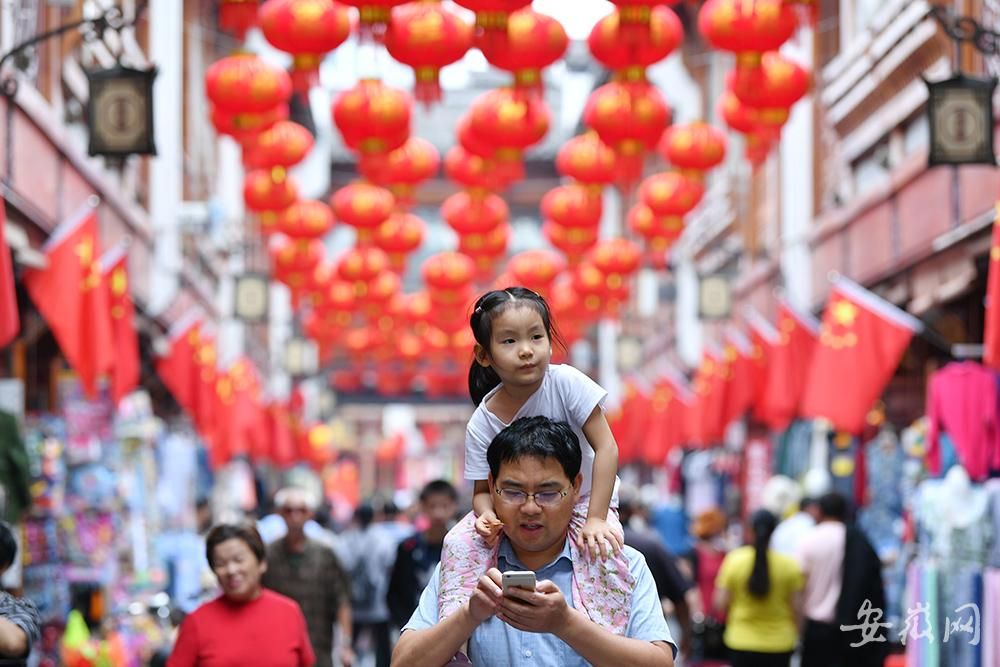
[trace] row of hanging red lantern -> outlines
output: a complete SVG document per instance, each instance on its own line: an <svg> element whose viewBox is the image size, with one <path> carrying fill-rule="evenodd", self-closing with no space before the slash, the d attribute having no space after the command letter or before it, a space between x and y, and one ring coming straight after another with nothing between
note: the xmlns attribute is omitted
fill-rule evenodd
<svg viewBox="0 0 1000 667"><path fill-rule="evenodd" d="M727 77L727 92L720 102L719 113L730 127L746 136L746 157L755 167L764 161L780 135L780 128L787 120L791 108L808 91L809 75L805 69L777 51L794 34L799 22L795 7L799 3L786 0L757 0L751 4L738 0L708 0L699 12L698 23L700 32L713 47L733 53L736 57L736 69Z"/></svg>

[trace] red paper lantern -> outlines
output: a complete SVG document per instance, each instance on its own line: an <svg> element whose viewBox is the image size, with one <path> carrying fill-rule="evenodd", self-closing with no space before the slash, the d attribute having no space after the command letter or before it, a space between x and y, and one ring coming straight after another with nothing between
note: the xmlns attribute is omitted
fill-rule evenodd
<svg viewBox="0 0 1000 667"><path fill-rule="evenodd" d="M654 215L667 216L684 216L696 207L704 195L705 190L704 186L700 180L688 177L679 172L671 171L652 175L646 178L640 186L639 195L640 200L653 211Z"/></svg>
<svg viewBox="0 0 1000 667"><path fill-rule="evenodd" d="M754 167L758 167L765 162L774 146L775 140L773 133L765 129L752 132L746 136L745 157L750 164Z"/></svg>
<svg viewBox="0 0 1000 667"><path fill-rule="evenodd" d="M680 237L684 230L684 219L677 216L658 216L647 206L643 204L637 204L630 209L627 219L627 225L635 233L643 238L649 251L662 259L665 254Z"/></svg>
<svg viewBox="0 0 1000 667"><path fill-rule="evenodd" d="M415 186L437 174L440 163L440 157L437 150L430 142L418 137L410 137L401 147L387 154L376 153L361 155L358 165L359 171L363 177L375 184L388 188L394 194L399 204L408 204L412 199Z"/></svg>
<svg viewBox="0 0 1000 667"><path fill-rule="evenodd" d="M810 75L805 68L777 52L768 52L763 55L760 67L732 72L730 76L730 88L743 104L756 111L756 118L760 124L772 127L781 127L788 119L790 108L807 93L810 83Z"/></svg>
<svg viewBox="0 0 1000 667"><path fill-rule="evenodd" d="M611 70L627 70L634 69L638 71L624 74L626 79L636 79L645 68L666 58L682 43L684 35L683 26L675 13L667 7L654 7L650 14L647 28L639 31L633 31L632 39L626 39L623 34L623 22L627 25L627 21L622 18L623 8L603 18L594 26L588 38L588 45L591 53L595 59Z"/></svg>
<svg viewBox="0 0 1000 667"><path fill-rule="evenodd" d="M473 129L470 117L467 113L459 121L457 129L457 136L461 147L470 154L478 156L490 161L495 173L496 189L501 190L511 184L522 179L524 175L524 168L522 156L520 149L499 147L493 144L491 139L478 135Z"/></svg>
<svg viewBox="0 0 1000 667"><path fill-rule="evenodd" d="M258 113L235 113L214 108L211 113L211 121L217 133L230 136L244 146L250 145L252 146L261 133L278 122L287 119L289 115L288 105L283 103L271 109Z"/></svg>
<svg viewBox="0 0 1000 667"><path fill-rule="evenodd" d="M718 108L718 115L722 117L730 129L743 134L751 134L761 127L756 112L742 103L732 91L726 90L719 99Z"/></svg>
<svg viewBox="0 0 1000 667"><path fill-rule="evenodd" d="M580 296L580 310L586 320L591 320L603 317L616 317L620 308L629 299L629 289L623 275L618 273L607 274L589 261L584 261L577 267L573 277L573 284L574 288ZM636 247L636 255L640 254Z"/></svg>
<svg viewBox="0 0 1000 667"><path fill-rule="evenodd" d="M389 152L402 146L409 137L411 114L411 103L408 95L402 91L387 87L380 81L373 79L362 79L353 87L341 93L334 102L332 109L333 119L348 147L363 154Z"/></svg>
<svg viewBox="0 0 1000 667"><path fill-rule="evenodd" d="M341 338L350 324L350 317L345 320L340 318L340 314L326 315L319 311L314 310L306 315L303 321L303 330L308 337L321 344L334 344Z"/></svg>
<svg viewBox="0 0 1000 667"><path fill-rule="evenodd" d="M233 113L259 113L271 111L276 107L287 102L292 92L291 81L287 73L252 54L240 53L220 59L210 66L205 74L206 92L208 97L218 110Z"/></svg>
<svg viewBox="0 0 1000 667"><path fill-rule="evenodd" d="M305 127L290 121L279 121L259 134L255 140L244 150L244 162L258 168L288 168L302 162L314 146L314 138Z"/></svg>
<svg viewBox="0 0 1000 667"><path fill-rule="evenodd" d="M659 146L659 150L662 156L677 168L692 172L700 177L705 172L721 164L725 158L726 150L726 138L723 131L701 121L695 121L679 126L675 126L667 130Z"/></svg>
<svg viewBox="0 0 1000 667"><path fill-rule="evenodd" d="M319 293L319 298L316 303L316 310L321 313L326 320L334 321L343 326L348 325L351 321L354 313L357 309L357 302L353 283L335 277L326 283Z"/></svg>
<svg viewBox="0 0 1000 667"><path fill-rule="evenodd" d="M591 94L584 111L584 120L589 127L596 131L602 141L615 151L619 159L619 179L630 184L641 174L643 152L655 148L669 122L670 110L657 89L645 82L612 82L600 87Z"/></svg>
<svg viewBox="0 0 1000 667"><path fill-rule="evenodd" d="M405 270L406 257L421 246L426 233L426 226L423 220L415 215L403 212L396 212L375 229L373 241L374 245L386 252L389 257L392 269L398 272Z"/></svg>
<svg viewBox="0 0 1000 667"><path fill-rule="evenodd" d="M385 308L392 297L400 291L401 280L398 274L386 269L367 282L354 282L355 296L358 303L364 306L370 318Z"/></svg>
<svg viewBox="0 0 1000 667"><path fill-rule="evenodd" d="M569 264L576 266L581 260L597 243L599 236L599 227L567 227L550 220L544 223L542 229L543 234L551 245L565 254Z"/></svg>
<svg viewBox="0 0 1000 667"><path fill-rule="evenodd" d="M325 250L322 242L317 240L307 241L300 241L277 235L272 237L268 245L268 249L274 273L278 277L299 274L293 287L304 287L307 282L307 273L323 260Z"/></svg>
<svg viewBox="0 0 1000 667"><path fill-rule="evenodd" d="M267 232L273 231L277 221L278 213L286 209L298 200L298 189L293 179L287 177L277 182L269 170L255 170L247 173L244 180L244 201L248 210L259 215L262 229Z"/></svg>
<svg viewBox="0 0 1000 667"><path fill-rule="evenodd" d="M548 301L554 321L558 324L558 333L567 347L583 337L584 319L581 313L581 297L574 287L572 276L568 274L564 274L555 280L549 292Z"/></svg>
<svg viewBox="0 0 1000 667"><path fill-rule="evenodd" d="M637 270L641 261L641 249L631 241L620 238L600 240L588 255L588 261L604 274L610 276L614 275L629 276Z"/></svg>
<svg viewBox="0 0 1000 667"><path fill-rule="evenodd" d="M500 259L506 254L509 242L511 231L509 224L505 220L489 231L463 235L459 239L459 251L473 259L475 263L477 272L481 276L491 273Z"/></svg>
<svg viewBox="0 0 1000 667"><path fill-rule="evenodd" d="M614 151L605 144L595 132L590 131L568 140L557 152L556 167L559 173L593 189L612 184L615 180L616 157Z"/></svg>
<svg viewBox="0 0 1000 667"><path fill-rule="evenodd" d="M450 149L445 157L445 173L448 178L465 188L480 191L496 191L502 189L503 183L493 161L468 152L460 145Z"/></svg>
<svg viewBox="0 0 1000 667"><path fill-rule="evenodd" d="M476 13L476 26L488 32L500 32L506 30L510 14L531 4L531 0L454 0L459 5Z"/></svg>
<svg viewBox="0 0 1000 667"><path fill-rule="evenodd" d="M328 233L335 223L332 211L325 203L313 200L299 200L283 211L279 216L277 223L277 230L291 238L300 239L313 239L320 238Z"/></svg>
<svg viewBox="0 0 1000 667"><path fill-rule="evenodd" d="M240 41L244 41L247 31L257 23L258 5L257 0L220 0L218 12L218 25L221 30L231 33Z"/></svg>
<svg viewBox="0 0 1000 667"><path fill-rule="evenodd" d="M413 293L404 295L403 312L404 320L416 333L420 334L427 326L433 310L433 304L429 293L423 289Z"/></svg>
<svg viewBox="0 0 1000 667"><path fill-rule="evenodd" d="M351 18L347 9L331 0L267 0L260 9L259 16L260 26L266 40L277 49L292 54L293 60L291 77L296 91L307 91L317 78L319 66L324 56L344 42L350 34Z"/></svg>
<svg viewBox="0 0 1000 667"><path fill-rule="evenodd" d="M550 120L550 112L542 99L534 96L525 96L511 88L499 88L484 93L474 100L469 111L470 130L488 144L513 151L522 151L542 140L548 131Z"/></svg>
<svg viewBox="0 0 1000 667"><path fill-rule="evenodd" d="M442 205L441 210L442 216L450 227L456 231L460 237L468 234L488 232L509 218L509 210L507 204L501 197L490 193L484 197L473 196L466 192L458 192L448 197Z"/></svg>
<svg viewBox="0 0 1000 667"><path fill-rule="evenodd" d="M422 275L425 283L438 291L429 293L434 300L440 293L455 293L469 286L475 274L475 267L473 261L464 254L449 251L436 254L428 258L422 266Z"/></svg>
<svg viewBox="0 0 1000 667"><path fill-rule="evenodd" d="M566 261L561 254L546 250L530 250L519 253L511 258L508 263L507 270L517 283L535 291L546 294L553 281L566 267Z"/></svg>
<svg viewBox="0 0 1000 667"><path fill-rule="evenodd" d="M756 0L749 2L742 0L707 0L699 12L698 21L699 31L711 45L718 49L736 54L738 67L756 66L764 52L776 50L793 35L797 26L795 11L781 0Z"/></svg>
<svg viewBox="0 0 1000 667"><path fill-rule="evenodd" d="M543 218L554 221L565 227L575 227L596 228L600 223L603 210L602 199L583 186L575 184L566 184L552 189L543 196L540 207Z"/></svg>
<svg viewBox="0 0 1000 667"><path fill-rule="evenodd" d="M513 73L515 87L537 90L542 86L542 70L562 58L570 42L563 26L555 18L536 12L529 6L512 13L509 17L505 33L500 33L499 39L482 40L479 47L488 62L497 68Z"/></svg>
<svg viewBox="0 0 1000 667"><path fill-rule="evenodd" d="M411 2L394 9L385 36L385 46L392 58L413 68L415 77L414 97L425 104L438 101L441 97L439 73L442 68L460 60L473 45L474 27L436 0L422 2Z"/></svg>
<svg viewBox="0 0 1000 667"><path fill-rule="evenodd" d="M370 242L375 229L389 218L395 208L395 199L387 189L357 181L342 188L331 197L331 205L336 218L356 229L358 246Z"/></svg>
<svg viewBox="0 0 1000 667"><path fill-rule="evenodd" d="M337 265L337 273L341 279L354 283L361 282L366 283L389 269L389 259L385 252L378 248L367 246L359 248L353 248L343 255Z"/></svg>

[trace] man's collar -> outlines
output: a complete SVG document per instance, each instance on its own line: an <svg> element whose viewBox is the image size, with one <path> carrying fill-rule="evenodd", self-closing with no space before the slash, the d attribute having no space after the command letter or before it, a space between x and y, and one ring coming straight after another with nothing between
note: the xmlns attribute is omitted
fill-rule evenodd
<svg viewBox="0 0 1000 667"><path fill-rule="evenodd" d="M500 541L498 556L506 561L509 566L522 570L528 570L532 568L525 567L513 550L513 545L505 535ZM564 558L572 563L572 557L569 542L568 534L564 539L563 549L552 561L537 569L540 570L544 569Z"/></svg>

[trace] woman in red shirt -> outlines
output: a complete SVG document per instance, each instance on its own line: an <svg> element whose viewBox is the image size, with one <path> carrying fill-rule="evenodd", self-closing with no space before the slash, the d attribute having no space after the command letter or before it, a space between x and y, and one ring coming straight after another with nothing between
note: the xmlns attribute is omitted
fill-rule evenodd
<svg viewBox="0 0 1000 667"><path fill-rule="evenodd" d="M297 602L261 587L261 577L266 569L265 546L257 530L249 525L220 524L211 529L206 538L207 559L224 593L214 600L203 605L185 619L180 628L177 642L167 663L167 667L311 667L315 661L303 616Z"/></svg>

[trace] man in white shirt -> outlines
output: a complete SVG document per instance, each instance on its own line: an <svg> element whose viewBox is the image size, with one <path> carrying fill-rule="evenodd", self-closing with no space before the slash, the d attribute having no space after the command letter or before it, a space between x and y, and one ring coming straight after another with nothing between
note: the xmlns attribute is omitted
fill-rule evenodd
<svg viewBox="0 0 1000 667"><path fill-rule="evenodd" d="M770 544L771 550L794 558L804 537L810 533L818 521L820 516L818 500L814 498L802 498L799 507L799 511L779 523L772 536Z"/></svg>

